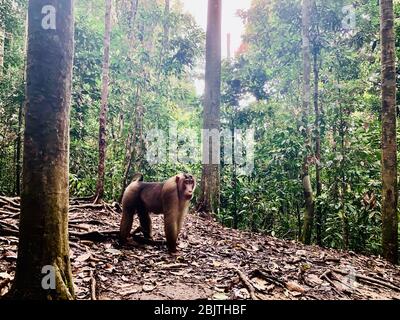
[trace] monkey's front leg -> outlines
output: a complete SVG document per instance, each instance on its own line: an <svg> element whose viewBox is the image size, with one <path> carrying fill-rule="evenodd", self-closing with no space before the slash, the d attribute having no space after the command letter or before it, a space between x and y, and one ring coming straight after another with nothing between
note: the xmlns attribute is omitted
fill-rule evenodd
<svg viewBox="0 0 400 320"><path fill-rule="evenodd" d="M165 214L164 215L164 229L167 241L167 243L168 251L173 254L177 253L177 249L178 227L178 223L176 215L177 214L173 212L169 212Z"/></svg>

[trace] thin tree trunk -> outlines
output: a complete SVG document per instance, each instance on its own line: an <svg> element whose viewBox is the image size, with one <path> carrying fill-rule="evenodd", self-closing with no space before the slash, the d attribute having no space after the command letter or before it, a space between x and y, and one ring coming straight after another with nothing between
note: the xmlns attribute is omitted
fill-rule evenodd
<svg viewBox="0 0 400 320"><path fill-rule="evenodd" d="M233 214L233 228L236 229L238 228L238 223L237 202L237 168L234 149L235 151L235 134L236 112L233 116L232 121L232 130L231 128L232 136L232 177L233 197L233 205L234 209Z"/></svg>
<svg viewBox="0 0 400 320"><path fill-rule="evenodd" d="M23 114L23 110L25 106L25 99L23 99L19 106L18 115L18 124L16 146L16 172L15 177L16 191L16 195L20 197L21 189L21 156L22 136ZM25 24L25 35L24 48L23 52L25 57L26 56L28 37L28 15L26 15ZM24 59L24 63L23 74L24 85L26 85L26 59Z"/></svg>
<svg viewBox="0 0 400 320"><path fill-rule="evenodd" d="M314 214L314 203L312 187L309 172L309 164L312 157L312 148L311 144L309 123L310 103L311 90L310 81L311 68L310 49L310 0L303 0L302 9L302 41L303 63L303 124L304 128L303 132L304 136L304 147L307 152L307 154L304 159L302 169L302 180L305 204L305 211L303 229L303 241L306 245L311 243Z"/></svg>
<svg viewBox="0 0 400 320"><path fill-rule="evenodd" d="M170 0L165 0L164 16L163 31L164 32L163 39L163 50L167 50L169 45L169 31L170 27L169 23L170 5Z"/></svg>
<svg viewBox="0 0 400 320"><path fill-rule="evenodd" d="M27 61L27 76L25 128L21 204L18 253L15 280L10 294L11 298L24 299L56 300L73 299L74 293L69 254L68 231L68 208L69 120L71 95L74 25L73 18L73 0L29 0L29 33ZM56 29L42 27L42 9L45 5L55 7L54 15L49 11L49 15L57 20ZM46 281L45 276L55 280L55 289L47 289L52 281Z"/></svg>
<svg viewBox="0 0 400 320"><path fill-rule="evenodd" d="M135 136L136 134L135 140L136 142L134 148L134 170L135 172L139 172L143 169L144 153L144 143L143 128L144 112L144 108L140 100L136 106L135 113Z"/></svg>
<svg viewBox="0 0 400 320"><path fill-rule="evenodd" d="M302 226L301 221L300 206L298 202L296 202L296 211L298 227L298 238L297 236L298 241L301 241L302 239Z"/></svg>
<svg viewBox="0 0 400 320"><path fill-rule="evenodd" d="M383 257L393 263L398 263L398 217L397 206L398 198L397 175L397 147L396 124L396 83L395 52L394 19L393 4L393 0L381 0L381 48L382 78L382 237Z"/></svg>
<svg viewBox="0 0 400 320"><path fill-rule="evenodd" d="M220 168L219 157L220 150L216 147L219 146L220 116L221 67L221 0L208 0L208 15L206 39L206 60L205 83L205 90L203 124L203 161L201 185L201 195L197 210L206 214L214 213L218 210L220 202L220 178L219 174ZM219 134L210 143L206 138L213 130Z"/></svg>
<svg viewBox="0 0 400 320"><path fill-rule="evenodd" d="M16 150L16 158L15 179L15 192L17 196L20 196L21 192L21 154L22 136L21 138L22 132L22 122L23 114L24 102L21 102L19 106L18 115L18 127L17 131Z"/></svg>
<svg viewBox="0 0 400 320"><path fill-rule="evenodd" d="M347 187L345 173L345 159L346 155L345 140L346 127L347 127L345 120L343 118L343 110L340 104L339 115L340 113L340 123L339 132L341 140L341 158L340 167L341 185L340 202L342 221L342 228L343 246L344 250L349 248L349 223L345 205L346 197L346 189Z"/></svg>
<svg viewBox="0 0 400 320"><path fill-rule="evenodd" d="M4 29L0 24L0 81L2 80L3 76L4 58L4 49L5 37L5 33Z"/></svg>
<svg viewBox="0 0 400 320"><path fill-rule="evenodd" d="M95 204L101 201L104 195L105 172L106 150L106 136L107 114L108 104L109 82L109 74L110 52L111 28L111 18L112 0L106 0L105 24L104 43L104 52L103 59L102 80L101 103L99 122L99 153L98 176L96 188Z"/></svg>
<svg viewBox="0 0 400 320"><path fill-rule="evenodd" d="M321 173L321 115L319 105L319 77L318 56L318 52L314 50L313 59L314 87L314 100L315 122L315 147L316 169L316 198L320 197L322 192ZM316 218L316 237L317 243L320 247L322 244L322 212L320 206L318 205L315 212Z"/></svg>
<svg viewBox="0 0 400 320"><path fill-rule="evenodd" d="M134 46L136 37L135 36L135 23L138 9L139 1L140 0L131 0L131 5L129 19L129 35L130 51L133 51Z"/></svg>
<svg viewBox="0 0 400 320"><path fill-rule="evenodd" d="M337 77L338 99L337 103L339 107L338 111L339 117L339 125L338 132L340 140L340 150L341 158L339 166L339 171L340 191L337 182L335 186L337 190L339 198L340 210L340 214L342 221L342 234L343 248L348 250L349 246L349 240L350 236L349 229L349 223L345 205L346 203L346 194L347 188L345 172L346 156L347 152L345 146L345 138L347 130L347 123L343 116L344 114L348 114L347 110L342 108L342 103L339 74Z"/></svg>
<svg viewBox="0 0 400 320"><path fill-rule="evenodd" d="M129 143L127 149L128 149L126 157L126 163L124 172L123 179L121 186L121 190L119 198L119 203L121 203L122 202L123 194L128 184L128 180L129 174L131 170L132 164L134 145L133 146L134 142L135 133L134 134L133 132L129 138Z"/></svg>

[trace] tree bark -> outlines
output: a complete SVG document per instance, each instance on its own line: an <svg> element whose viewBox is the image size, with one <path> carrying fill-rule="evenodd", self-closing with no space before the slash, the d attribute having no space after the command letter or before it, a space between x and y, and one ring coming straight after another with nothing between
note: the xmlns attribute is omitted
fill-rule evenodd
<svg viewBox="0 0 400 320"><path fill-rule="evenodd" d="M22 122L23 114L24 102L21 102L19 106L18 113L18 125L17 132L16 147L16 151L15 172L15 192L16 196L20 196L21 192L21 157L22 135Z"/></svg>
<svg viewBox="0 0 400 320"><path fill-rule="evenodd" d="M322 192L321 173L321 116L319 104L319 77L318 56L318 52L315 48L313 56L313 62L314 84L314 100L315 122L315 142L316 174L316 198L320 197ZM315 214L316 216L316 237L317 243L320 247L322 244L322 212L320 206L316 206Z"/></svg>
<svg viewBox="0 0 400 320"><path fill-rule="evenodd" d="M383 257L393 263L398 263L398 217L397 206L398 198L397 175L397 147L396 124L396 83L395 52L394 19L393 4L393 0L380 0L381 18L381 38L382 90L382 239Z"/></svg>
<svg viewBox="0 0 400 320"><path fill-rule="evenodd" d="M61 300L74 298L74 291L69 256L68 229L68 211L69 121L71 94L74 29L73 14L73 0L29 0L29 21L27 65L26 109L25 122L21 208L19 231L20 235L15 280L10 294L12 298L20 299ZM52 6L55 10L56 28L42 28L42 20L45 15L41 13L44 6ZM42 281L45 276L42 272L43 266L51 266L55 277L55 289L43 289Z"/></svg>
<svg viewBox="0 0 400 320"><path fill-rule="evenodd" d="M220 149L215 147L219 146L220 114L221 68L221 0L208 0L208 16L206 38L206 60L205 83L204 113L203 118L203 161L201 185L201 195L198 207L198 211L208 214L214 213L218 210L220 201L220 179L219 175L220 167L220 163L215 160L219 158ZM212 130L218 133L217 140L213 139L212 143L206 139ZM214 148L210 145L213 144Z"/></svg>
<svg viewBox="0 0 400 320"><path fill-rule="evenodd" d="M17 131L16 150L16 164L15 177L16 195L20 197L21 191L21 157L22 135L23 115L23 111L25 107L25 99L19 104L18 117L18 127ZM26 15L25 24L25 35L24 48L23 52L25 57L26 56L28 37L28 15ZM26 87L26 57L24 63L23 76L24 84ZM26 92L25 95L26 97Z"/></svg>
<svg viewBox="0 0 400 320"><path fill-rule="evenodd" d="M138 10L139 0L131 0L131 5L129 19L129 35L130 51L132 52L134 47L135 41L135 24L137 12Z"/></svg>
<svg viewBox="0 0 400 320"><path fill-rule="evenodd" d="M339 104L340 123L339 130L341 145L341 150L340 173L341 188L340 199L340 204L342 220L342 229L343 245L343 249L349 249L349 240L350 236L349 229L349 223L348 216L346 210L346 192L347 186L345 172L345 164L347 151L345 145L345 137L347 128L347 124L343 117L343 113L345 112L342 108L340 101Z"/></svg>
<svg viewBox="0 0 400 320"><path fill-rule="evenodd" d="M145 153L144 147L145 149L143 130L144 114L145 110L139 98L138 102L135 109L135 131L134 129L135 136L134 155L133 153L134 161L134 172L139 172L143 169L143 165Z"/></svg>
<svg viewBox="0 0 400 320"><path fill-rule="evenodd" d="M311 90L310 81L311 76L310 41L310 0L303 0L302 9L302 43L303 65L303 101L302 105L303 109L303 123L304 147L307 155L304 158L302 169L302 180L305 204L305 209L303 229L303 241L306 245L311 243L314 214L314 203L312 187L309 172L309 164L312 157L312 148L311 144L309 123L310 103Z"/></svg>
<svg viewBox="0 0 400 320"><path fill-rule="evenodd" d="M164 17L163 30L164 34L163 37L163 50L166 51L168 50L169 42L169 23L170 5L170 0L165 0Z"/></svg>
<svg viewBox="0 0 400 320"><path fill-rule="evenodd" d="M104 41L104 51L103 58L102 79L101 104L99 122L99 153L98 176L96 190L95 203L100 203L104 195L105 172L106 150L106 137L107 115L108 104L109 82L110 47L111 33L111 18L112 0L106 0L105 24Z"/></svg>
<svg viewBox="0 0 400 320"><path fill-rule="evenodd" d="M5 33L4 29L0 24L0 81L2 80L3 76L4 58L4 49L5 37Z"/></svg>

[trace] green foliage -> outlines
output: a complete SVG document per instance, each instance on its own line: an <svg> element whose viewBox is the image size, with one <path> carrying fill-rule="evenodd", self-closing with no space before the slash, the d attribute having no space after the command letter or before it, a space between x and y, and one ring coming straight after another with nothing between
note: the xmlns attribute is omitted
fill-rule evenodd
<svg viewBox="0 0 400 320"><path fill-rule="evenodd" d="M300 177L302 160L305 152L301 136L301 71L301 14L300 1L276 1L258 0L252 2L251 9L240 14L246 22L246 49L232 61L225 61L223 65L222 100L224 104L226 123L252 115L253 124L257 129L256 138L257 142L255 170L251 178L238 178L236 184L225 183L222 190L223 199L220 220L233 227L235 216L238 220L238 227L256 230L291 239L299 239L303 220L303 197ZM311 37L313 54L317 53L320 80L319 105L322 113L321 126L322 155L321 164L322 193L315 201L322 214L323 245L338 248L343 247L343 227L347 222L350 236L350 248L356 251L376 254L380 253L380 199L381 181L380 172L380 99L379 80L380 74L379 27L379 8L374 1L359 2L356 8L356 29L350 31L342 28L342 8L345 2L319 0L313 8ZM366 207L362 200L366 193L373 193L377 201L374 207ZM232 167L223 170L223 181L233 181ZM242 107L250 94L258 101ZM315 191L315 166L312 164L310 172ZM400 42L399 23L396 19L396 41ZM394 11L399 12L400 7L398 2Z"/></svg>

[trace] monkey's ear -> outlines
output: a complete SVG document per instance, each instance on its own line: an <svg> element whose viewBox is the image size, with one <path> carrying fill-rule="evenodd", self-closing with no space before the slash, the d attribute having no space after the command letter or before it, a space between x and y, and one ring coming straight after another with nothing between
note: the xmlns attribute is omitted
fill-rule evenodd
<svg viewBox="0 0 400 320"><path fill-rule="evenodd" d="M178 176L176 176L176 183L178 183L180 179L180 177Z"/></svg>

